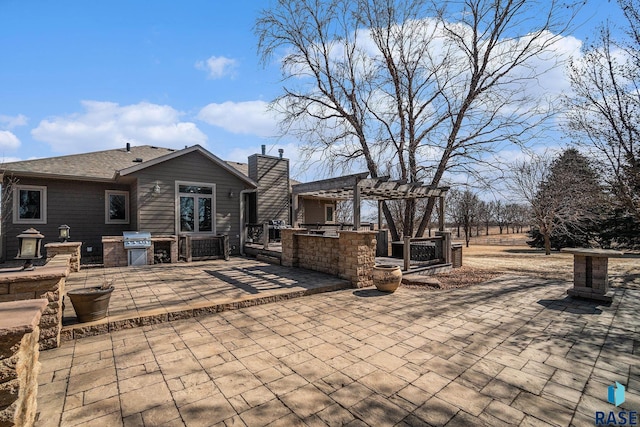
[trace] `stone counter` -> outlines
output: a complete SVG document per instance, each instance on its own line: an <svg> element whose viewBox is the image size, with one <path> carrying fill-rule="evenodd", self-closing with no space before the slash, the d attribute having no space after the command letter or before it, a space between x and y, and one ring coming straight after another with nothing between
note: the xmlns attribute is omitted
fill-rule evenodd
<svg viewBox="0 0 640 427"><path fill-rule="evenodd" d="M39 325L42 313L47 308L47 301L42 299L0 303L0 427L9 426L33 426L37 408L37 392L38 384L37 379L40 368L39 357Z"/></svg>

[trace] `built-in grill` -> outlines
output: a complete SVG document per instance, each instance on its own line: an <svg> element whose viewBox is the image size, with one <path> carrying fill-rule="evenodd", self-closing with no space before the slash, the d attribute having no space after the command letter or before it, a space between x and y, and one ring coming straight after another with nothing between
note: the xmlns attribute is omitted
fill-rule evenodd
<svg viewBox="0 0 640 427"><path fill-rule="evenodd" d="M151 245L151 235L149 232L135 231L125 231L123 234L124 247L127 251L128 265L147 265L147 252Z"/></svg>

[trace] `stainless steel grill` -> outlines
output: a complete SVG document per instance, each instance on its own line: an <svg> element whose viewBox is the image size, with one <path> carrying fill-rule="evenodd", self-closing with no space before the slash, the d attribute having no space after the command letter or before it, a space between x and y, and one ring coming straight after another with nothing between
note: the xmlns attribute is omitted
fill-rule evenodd
<svg viewBox="0 0 640 427"><path fill-rule="evenodd" d="M151 245L151 235L149 232L131 231L123 232L123 237L124 247L127 251L127 263L129 266L134 265L147 265L147 258L148 260L147 252Z"/></svg>
<svg viewBox="0 0 640 427"><path fill-rule="evenodd" d="M151 247L151 235L149 232L133 231L123 231L124 245L125 249L132 249L147 248Z"/></svg>

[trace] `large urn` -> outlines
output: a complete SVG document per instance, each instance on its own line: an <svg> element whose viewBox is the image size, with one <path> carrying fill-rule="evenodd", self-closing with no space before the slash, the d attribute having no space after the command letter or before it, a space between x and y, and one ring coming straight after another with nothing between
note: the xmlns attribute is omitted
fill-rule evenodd
<svg viewBox="0 0 640 427"><path fill-rule="evenodd" d="M398 288L402 280L402 273L399 266L391 265L386 265L375 265L373 268L373 280L374 284L379 291L392 293Z"/></svg>

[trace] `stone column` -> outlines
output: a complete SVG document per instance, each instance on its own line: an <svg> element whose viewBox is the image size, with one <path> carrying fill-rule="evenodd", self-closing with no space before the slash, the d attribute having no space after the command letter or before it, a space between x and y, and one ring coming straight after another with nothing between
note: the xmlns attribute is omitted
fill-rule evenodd
<svg viewBox="0 0 640 427"><path fill-rule="evenodd" d="M338 231L339 237L339 276L350 281L353 287L360 288L373 285L372 274L373 266L375 265L376 235L376 231Z"/></svg>
<svg viewBox="0 0 640 427"><path fill-rule="evenodd" d="M304 228L289 228L285 229L281 229L281 242L282 248L281 265L289 267L294 267L298 266L299 259L298 258L298 248L296 234L299 233L303 233L308 230Z"/></svg>
<svg viewBox="0 0 640 427"><path fill-rule="evenodd" d="M42 313L47 305L47 301L43 299L16 301L0 303L0 312L11 314L0 317L0 426L32 426L37 412L37 402L38 374L40 369L38 341L39 333L39 323Z"/></svg>
<svg viewBox="0 0 640 427"><path fill-rule="evenodd" d="M71 255L70 265L71 271L77 272L80 271L81 265L81 250L82 242L63 242L61 243L51 243L45 244L45 247L47 255L47 262L49 262L54 256L59 255Z"/></svg>

